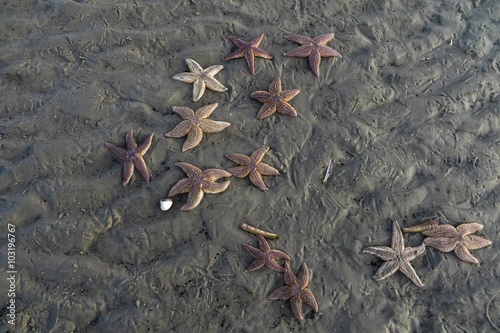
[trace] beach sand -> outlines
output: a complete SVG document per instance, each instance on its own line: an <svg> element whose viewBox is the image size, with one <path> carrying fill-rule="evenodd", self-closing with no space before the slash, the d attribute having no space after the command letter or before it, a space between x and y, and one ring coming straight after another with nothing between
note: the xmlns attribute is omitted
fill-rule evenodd
<svg viewBox="0 0 500 333"><path fill-rule="evenodd" d="M500 178L500 1L487 1L278 1L269 6L267 1L67 1L4 1L0 6L0 198L1 332L495 332L500 328L500 239L498 197ZM399 271L379 283L371 278L383 261L362 251L366 246L390 244L393 219L406 228L432 217L453 225L476 220L485 226L478 234L493 241L492 246L472 252L482 262L478 267L458 260L454 253L442 253L430 248L411 263L426 286L419 288ZM187 195L174 196L171 210L161 211L158 204L185 174L173 164L186 161L203 169L235 167L224 153L249 154L263 145L271 148L262 161L277 168L282 175L264 178L270 190L261 192L246 179L231 178L229 189L219 194L206 194L199 206L190 212L179 211ZM304 261L310 270L309 287L320 305L318 314L305 304L303 323L294 318L288 301L268 301L265 296L284 284L283 275L265 268L251 273L244 272L253 259L241 244L258 245L255 237L239 228L245 222L281 235L270 246L289 253L295 274ZM225 131L206 135L199 146L182 154L183 140L163 137L182 120L171 108L175 105L195 109L211 103L219 103L211 118L232 123ZM125 148L125 133L132 129L138 142L155 132L152 146L144 157L153 177L148 185L136 170L129 185L122 186L122 163L103 145L106 141ZM299 45L284 38L285 34L317 35L335 32L335 39L326 44L340 52L344 58L322 58L319 78L313 75L306 59L282 56ZM260 121L255 117L262 104L250 98L251 92L267 89L274 78L281 77L284 89L301 89L291 103L298 112L297 118L277 114ZM199 102L192 102L192 85L171 79L173 75L186 71L185 58L195 59L203 67L225 65L216 78L229 89L224 94L207 90ZM237 48L228 38L236 36L248 41L262 33L266 34L260 46L275 59L255 58L255 75L251 75L244 58L223 62L224 57ZM8 223L15 226L16 326L9 324L8 268ZM419 246L423 235L405 235L406 246ZM332 177L322 184L329 159L335 160Z"/></svg>

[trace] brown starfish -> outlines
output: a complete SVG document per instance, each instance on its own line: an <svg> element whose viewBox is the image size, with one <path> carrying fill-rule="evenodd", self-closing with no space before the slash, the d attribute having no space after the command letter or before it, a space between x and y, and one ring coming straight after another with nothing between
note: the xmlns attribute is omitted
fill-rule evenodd
<svg viewBox="0 0 500 333"><path fill-rule="evenodd" d="M262 175L273 175L275 176L280 174L278 170L267 164L261 162L264 155L269 151L270 147L262 147L253 152L250 157L242 154L224 154L227 158L240 165L240 166L227 169L228 172L232 175L239 178L249 177L252 184L262 190L268 190L268 188L264 182Z"/></svg>
<svg viewBox="0 0 500 333"><path fill-rule="evenodd" d="M435 248L442 252L449 252L453 250L460 259L471 264L479 264L479 260L472 255L469 250L473 250L483 248L492 244L490 240L471 234L483 229L483 225L476 222L460 224L456 228L449 224L439 225L431 230L421 232L428 237L424 239L423 243L428 246Z"/></svg>
<svg viewBox="0 0 500 333"><path fill-rule="evenodd" d="M306 264L303 262L302 268L297 278L293 273L287 260L285 263L285 268L284 277L286 285L275 290L267 296L267 300L275 300L279 299L284 300L290 299L291 308L293 313L298 320L304 320L302 312L302 304L305 303L309 305L315 312L318 312L318 304L312 292L307 288L309 280L309 272Z"/></svg>
<svg viewBox="0 0 500 333"><path fill-rule="evenodd" d="M273 115L276 111L282 114L295 117L297 114L296 110L287 102L294 98L300 91L299 89L282 90L281 83L281 79L278 77L273 80L269 87L269 91L257 91L252 93L250 97L264 104L261 108L257 115L257 119L260 120L266 117Z"/></svg>
<svg viewBox="0 0 500 333"><path fill-rule="evenodd" d="M127 185L132 177L135 168L136 167L148 184L150 181L150 174L146 164L142 156L147 152L150 147L154 133L149 135L139 148L133 136L133 130L129 130L126 134L127 149L120 148L110 143L105 142L106 147L110 149L116 157L124 161L123 170L123 179L122 184Z"/></svg>
<svg viewBox="0 0 500 333"><path fill-rule="evenodd" d="M222 130L231 125L227 122L215 121L207 119L217 107L217 103L212 104L201 107L195 112L191 108L180 106L172 106L173 111L179 114L184 120L173 129L164 135L167 137L179 138L187 135L187 138L182 147L182 153L197 146L201 141L203 137L203 132L208 133L214 133L222 131Z"/></svg>
<svg viewBox="0 0 500 333"><path fill-rule="evenodd" d="M291 260L287 253L277 250L271 250L270 245L264 237L260 235L256 235L259 242L259 249L252 246L248 244L242 244L245 248L250 254L252 257L256 258L247 268L245 271L250 272L257 270L265 265L271 269L280 272L285 272L286 270L283 266L279 265L276 260L281 259L288 261Z"/></svg>
<svg viewBox="0 0 500 333"><path fill-rule="evenodd" d="M247 42L235 37L229 39L239 48L224 58L224 62L225 61L238 58L245 57L250 70L251 74L254 74L254 56L261 57L267 59L272 59L273 57L258 47L264 37L263 33L249 42Z"/></svg>
<svg viewBox="0 0 500 333"><path fill-rule="evenodd" d="M179 167L187 174L188 178L181 180L173 186L168 195L170 197L183 193L188 193L187 203L180 209L184 211L193 209L199 205L205 193L219 193L227 189L231 181L226 181L219 183L215 181L219 179L232 176L229 173L221 169L214 169L214 168L202 170L195 166L188 163L181 162L174 164Z"/></svg>
<svg viewBox="0 0 500 333"><path fill-rule="evenodd" d="M424 285L416 273L410 262L420 255L424 253L425 249L425 245L423 244L414 248L408 247L404 248L404 241L402 232L397 221L393 221L393 229L391 247L384 246L368 247L363 249L363 253L371 254L380 258L384 261L373 277L377 281L384 279L390 276L398 270L399 270L414 282L418 287L423 287Z"/></svg>
<svg viewBox="0 0 500 333"><path fill-rule="evenodd" d="M285 35L285 38L291 41L301 44L302 45L297 48L284 53L284 56L297 57L308 57L310 67L315 75L319 77L320 71L319 66L320 68L321 57L335 57L342 58L341 54L333 48L326 46L327 42L334 38L334 33L321 35L311 38L301 35Z"/></svg>

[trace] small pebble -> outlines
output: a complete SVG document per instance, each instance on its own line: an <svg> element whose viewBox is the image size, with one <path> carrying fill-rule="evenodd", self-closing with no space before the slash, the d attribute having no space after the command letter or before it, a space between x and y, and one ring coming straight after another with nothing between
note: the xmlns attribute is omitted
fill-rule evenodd
<svg viewBox="0 0 500 333"><path fill-rule="evenodd" d="M167 198L160 201L160 207L162 211L166 211L170 209L173 203L172 199Z"/></svg>

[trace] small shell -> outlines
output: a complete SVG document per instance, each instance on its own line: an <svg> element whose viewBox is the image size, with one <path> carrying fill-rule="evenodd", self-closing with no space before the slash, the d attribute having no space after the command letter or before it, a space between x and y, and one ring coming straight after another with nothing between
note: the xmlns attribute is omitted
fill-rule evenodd
<svg viewBox="0 0 500 333"><path fill-rule="evenodd" d="M170 209L173 203L172 199L168 198L160 201L160 207L162 211L166 211Z"/></svg>
<svg viewBox="0 0 500 333"><path fill-rule="evenodd" d="M431 219L423 223L407 228L402 228L402 231L406 233L417 233L421 232L435 229L438 225L438 221L435 219Z"/></svg>

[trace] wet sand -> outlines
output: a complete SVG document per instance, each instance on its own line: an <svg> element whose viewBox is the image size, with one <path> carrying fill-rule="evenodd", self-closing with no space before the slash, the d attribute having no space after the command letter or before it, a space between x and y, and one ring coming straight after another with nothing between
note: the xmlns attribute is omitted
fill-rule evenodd
<svg viewBox="0 0 500 333"><path fill-rule="evenodd" d="M208 1L144 1L116 3L112 1L7 1L0 5L0 113L0 215L3 230L0 239L0 288L7 291L7 222L16 226L16 326L7 324L9 297L3 291L1 332L363 332L494 332L500 328L500 240L498 199L500 166L500 52L499 1L343 1L331 3L287 1L267 7L264 2ZM368 245L389 245L394 218L405 228L433 216L454 225L473 220L485 225L479 235L494 242L490 247L472 252L482 263L478 267L459 261L455 254L430 249L411 263L426 286L419 288L399 272L378 283L371 278L383 261L361 252ZM222 194L207 194L195 210L180 212L187 195L175 196L172 209L163 213L158 203L185 174L174 163L189 162L203 169L235 167L224 153L249 153L265 145L272 148L263 161L279 169L281 176L264 178L270 190L261 192L246 179L231 178L231 186ZM289 253L295 274L305 261L311 272L309 287L320 305L318 314L305 305L303 323L294 318L288 301L267 301L267 294L284 284L282 274L266 269L244 273L252 258L241 244L258 245L254 236L238 228L243 221L281 235L270 246ZM206 135L197 148L181 153L183 140L162 137L182 119L171 109L175 104L195 109L211 103L219 103L212 118L233 124L222 132ZM153 178L148 185L136 170L128 187L121 184L122 164L104 145L105 140L125 148L125 133L132 128L139 143L154 131L153 144L145 157ZM342 53L343 59L323 58L319 77L313 76L306 59L283 57L283 53L298 46L282 36L288 34L317 35L334 32L336 38L327 44ZM281 77L284 89L302 90L291 102L299 117L276 115L259 121L255 118L261 104L249 97L254 90L266 90L273 78ZM193 58L203 67L222 63L225 68L215 77L230 90L225 93L207 91L199 102L192 103L192 85L171 79L174 74L187 71L184 58ZM222 62L225 56L236 49L228 37L239 37L247 41L262 33L266 35L260 47L275 57L272 61L255 58L256 75L251 75L244 59ZM335 159L333 174L325 185L322 181L329 159ZM406 246L420 245L423 235L405 235Z"/></svg>

